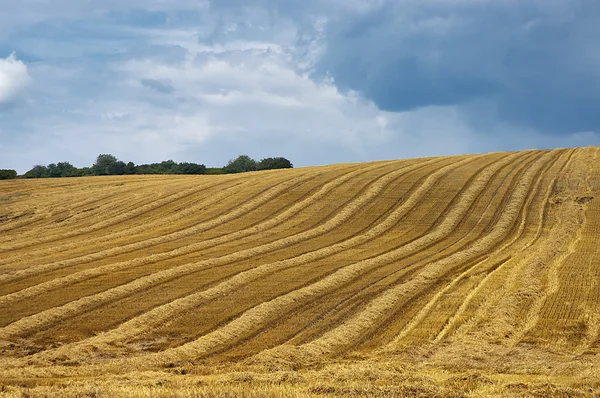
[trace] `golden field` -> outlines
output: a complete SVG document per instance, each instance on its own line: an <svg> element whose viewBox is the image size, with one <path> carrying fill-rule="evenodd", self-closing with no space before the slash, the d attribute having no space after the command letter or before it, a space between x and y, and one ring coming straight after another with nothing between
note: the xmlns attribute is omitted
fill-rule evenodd
<svg viewBox="0 0 600 398"><path fill-rule="evenodd" d="M0 181L0 396L310 397L361 396L600 396L600 148L592 147L359 163L216 176L126 176Z"/></svg>

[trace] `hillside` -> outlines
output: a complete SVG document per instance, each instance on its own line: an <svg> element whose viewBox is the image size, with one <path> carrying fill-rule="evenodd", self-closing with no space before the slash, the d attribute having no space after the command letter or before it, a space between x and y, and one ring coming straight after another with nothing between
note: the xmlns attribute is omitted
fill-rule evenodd
<svg viewBox="0 0 600 398"><path fill-rule="evenodd" d="M600 148L586 148L399 160L212 176L136 176L0 181L0 394L128 395L250 396L471 395L600 395Z"/></svg>

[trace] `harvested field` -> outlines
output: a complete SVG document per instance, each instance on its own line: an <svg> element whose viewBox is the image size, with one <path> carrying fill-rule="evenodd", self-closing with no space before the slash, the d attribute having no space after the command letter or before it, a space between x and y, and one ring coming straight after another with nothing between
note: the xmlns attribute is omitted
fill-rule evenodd
<svg viewBox="0 0 600 398"><path fill-rule="evenodd" d="M0 181L0 396L251 396L600 396L600 148L590 147L359 163L228 175L184 176L132 176Z"/></svg>

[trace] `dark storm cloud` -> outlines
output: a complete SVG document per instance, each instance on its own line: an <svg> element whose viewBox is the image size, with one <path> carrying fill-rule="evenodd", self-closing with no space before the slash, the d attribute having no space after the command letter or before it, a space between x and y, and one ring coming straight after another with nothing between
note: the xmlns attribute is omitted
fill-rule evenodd
<svg viewBox="0 0 600 398"><path fill-rule="evenodd" d="M499 117L509 122L553 133L564 133L599 130L600 126L600 30L600 2L593 1L499 2L445 1L389 1L365 12L345 13L329 23L326 32L326 50L316 69L320 77L329 74L340 88L356 90L375 102L380 109L391 111L405 111L433 105L455 105L474 100L488 100L495 104Z"/></svg>

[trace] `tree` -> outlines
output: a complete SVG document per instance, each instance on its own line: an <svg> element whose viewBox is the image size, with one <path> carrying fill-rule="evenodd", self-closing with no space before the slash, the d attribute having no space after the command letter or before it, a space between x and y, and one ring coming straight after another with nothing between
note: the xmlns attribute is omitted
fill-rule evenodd
<svg viewBox="0 0 600 398"><path fill-rule="evenodd" d="M86 167L88 166L77 169L77 176L89 176L93 175L93 172L91 167Z"/></svg>
<svg viewBox="0 0 600 398"><path fill-rule="evenodd" d="M134 163L130 161L130 162L127 163L124 169L124 174L129 175L135 174L136 172L136 167Z"/></svg>
<svg viewBox="0 0 600 398"><path fill-rule="evenodd" d="M145 164L141 164L143 165L139 165L135 166L135 174L157 174L157 172L153 166L154 165Z"/></svg>
<svg viewBox="0 0 600 398"><path fill-rule="evenodd" d="M40 178L49 177L48 169L46 166L40 165L35 165L31 170L27 171L24 175L25 178Z"/></svg>
<svg viewBox="0 0 600 398"><path fill-rule="evenodd" d="M54 163L49 164L46 168L47 172L47 177L57 178L60 177L70 177L78 175L78 170L73 165L68 162L60 162L56 164Z"/></svg>
<svg viewBox="0 0 600 398"><path fill-rule="evenodd" d="M227 173L238 173L251 171L255 171L257 168L257 162L253 159L246 155L239 155L235 160L230 160L226 166L222 169Z"/></svg>
<svg viewBox="0 0 600 398"><path fill-rule="evenodd" d="M257 170L283 169L286 168L293 168L292 163L287 159L283 157L276 157L274 158L266 158L261 160L257 165Z"/></svg>
<svg viewBox="0 0 600 398"><path fill-rule="evenodd" d="M48 177L56 178L61 176L60 171L60 170L55 163L50 163L47 167L48 173Z"/></svg>
<svg viewBox="0 0 600 398"><path fill-rule="evenodd" d="M9 169L0 169L0 180L3 180L14 179L17 177L17 173L15 170Z"/></svg>
<svg viewBox="0 0 600 398"><path fill-rule="evenodd" d="M117 161L113 166L110 171L111 171L110 175L121 175L125 174L126 165L125 162L121 161Z"/></svg>
<svg viewBox="0 0 600 398"><path fill-rule="evenodd" d="M225 174L225 172L223 168L221 167L217 167L219 168L206 168L205 173L209 175L218 175Z"/></svg>
<svg viewBox="0 0 600 398"><path fill-rule="evenodd" d="M108 154L101 154L97 157L96 161L92 167L92 173L95 175L120 175L124 174L126 165L124 162L118 160L115 156Z"/></svg>
<svg viewBox="0 0 600 398"><path fill-rule="evenodd" d="M58 176L63 177L70 177L77 176L79 173L78 169L68 162L64 161L66 162L60 162L56 164L56 168L58 173Z"/></svg>
<svg viewBox="0 0 600 398"><path fill-rule="evenodd" d="M34 166L31 170L27 171L22 177L29 178L46 178L51 177L55 178L60 177L72 177L84 175L83 173L86 168L82 169L77 168L68 162L64 161L66 162L51 163L47 166L39 165Z"/></svg>
<svg viewBox="0 0 600 398"><path fill-rule="evenodd" d="M186 162L181 162L183 163L179 163L177 168L179 174L205 174L206 172L206 166L203 164L190 163Z"/></svg>
<svg viewBox="0 0 600 398"><path fill-rule="evenodd" d="M178 167L177 163L172 160L167 160L155 165L156 166L158 170L157 170L159 174L177 174L178 172L177 167L178 169Z"/></svg>

